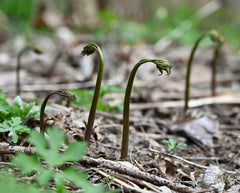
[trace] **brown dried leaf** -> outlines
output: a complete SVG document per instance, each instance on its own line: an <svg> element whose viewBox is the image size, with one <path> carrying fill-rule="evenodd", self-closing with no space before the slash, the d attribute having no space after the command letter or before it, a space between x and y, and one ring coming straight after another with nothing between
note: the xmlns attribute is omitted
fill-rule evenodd
<svg viewBox="0 0 240 193"><path fill-rule="evenodd" d="M214 133L216 133L219 129L219 123L216 118L217 117L213 115L211 116L206 116L185 122L177 124L172 125L170 128L171 132L175 132L182 133L188 137L192 139L196 140L200 142L208 147L213 147L213 143L212 138Z"/></svg>
<svg viewBox="0 0 240 193"><path fill-rule="evenodd" d="M177 166L171 161L167 159L165 159L166 174L166 175L171 177L175 177L176 175Z"/></svg>

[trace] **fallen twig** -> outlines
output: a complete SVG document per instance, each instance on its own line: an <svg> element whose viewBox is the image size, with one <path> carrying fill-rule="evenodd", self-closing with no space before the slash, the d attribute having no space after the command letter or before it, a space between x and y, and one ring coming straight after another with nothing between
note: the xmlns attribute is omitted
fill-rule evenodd
<svg viewBox="0 0 240 193"><path fill-rule="evenodd" d="M176 191L183 193L192 193L196 192L196 190L190 187L180 184L181 183L172 182L168 180L155 175L144 172L137 169L132 168L122 164L120 162L116 162L108 160L102 160L89 157L85 157L81 160L81 164L82 163L93 166L99 166L114 170L118 172L126 174L131 176L145 181L150 182L155 185L162 186L166 186Z"/></svg>
<svg viewBox="0 0 240 193"><path fill-rule="evenodd" d="M11 145L7 143L0 143L0 153L3 153L7 154L19 152L34 153L36 149L37 148L32 147L16 146Z"/></svg>
<svg viewBox="0 0 240 193"><path fill-rule="evenodd" d="M135 183L141 186L147 187L149 190L153 190L156 193L160 193L162 192L159 187L152 184L148 182L144 181L141 180L130 176L129 175L121 174L113 172L109 172L110 175L118 178L123 180L127 180ZM153 191L149 191L147 192L151 192Z"/></svg>
<svg viewBox="0 0 240 193"><path fill-rule="evenodd" d="M152 149L150 149L150 151L154 151L152 152L163 154L165 156L171 157L179 160L191 165L193 165L199 168L206 169L209 167L198 164L195 163L187 160L178 156L165 153ZM237 173L233 171L229 171L222 169L223 172L230 174L235 174ZM219 158L224 160L225 159L227 158L223 158L219 156L217 156L213 158L218 158L219 160Z"/></svg>
<svg viewBox="0 0 240 193"><path fill-rule="evenodd" d="M119 178L118 178L114 175L110 175L100 170L97 170L98 173L103 176L106 177L114 176L114 179L111 180L118 185L120 187L124 187L137 193L154 193L154 192L146 190L144 190L140 188L135 184L131 181L128 181L127 179L127 183L125 178L124 180Z"/></svg>
<svg viewBox="0 0 240 193"><path fill-rule="evenodd" d="M190 108L194 108L206 105L219 104L240 104L240 98L239 94L237 95L224 95L220 96L203 98L197 99L193 99L189 101L189 106ZM173 101L161 102L149 103L131 104L131 109L138 110L158 108L182 108L184 104L184 101L182 100L178 100L180 101Z"/></svg>

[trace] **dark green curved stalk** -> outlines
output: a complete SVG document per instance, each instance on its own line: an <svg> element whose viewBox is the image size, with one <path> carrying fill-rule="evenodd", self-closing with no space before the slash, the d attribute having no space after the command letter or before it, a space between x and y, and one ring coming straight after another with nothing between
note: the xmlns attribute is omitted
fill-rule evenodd
<svg viewBox="0 0 240 193"><path fill-rule="evenodd" d="M198 47L198 46L202 39L208 36L212 41L217 43L218 44L215 51L215 57L218 57L219 49L220 48L219 45L222 44L223 40L223 39L219 34L217 31L213 30L203 35L195 42L194 47L193 47L188 61L187 68L186 80L185 91L185 104L184 109L185 113L188 109L189 93L190 78L191 70L191 68L193 59L195 52ZM212 62L212 94L215 90L215 84L213 86L213 83L215 83L215 76L216 66L216 62L217 58L213 59L216 61Z"/></svg>
<svg viewBox="0 0 240 193"><path fill-rule="evenodd" d="M37 54L41 54L43 53L42 50L39 49L39 48L32 46L27 46L23 48L19 53L17 57L17 61L16 74L16 95L20 95L20 74L19 76L20 72L21 64L21 59L22 55L31 50L35 52Z"/></svg>
<svg viewBox="0 0 240 193"><path fill-rule="evenodd" d="M66 90L57 90L52 92L48 95L47 96L44 100L41 106L40 113L40 132L45 132L45 125L44 116L45 108L49 98L53 95L56 94L60 95L72 101L72 100L76 100L76 95Z"/></svg>
<svg viewBox="0 0 240 193"><path fill-rule="evenodd" d="M169 64L169 62L165 60L149 59L142 59L134 66L130 74L127 85L124 100L123 120L123 124L122 143L121 155L120 159L124 160L127 158L128 152L129 131L129 112L130 102L131 92L135 75L137 70L141 65L145 63L150 62L154 63L160 72L160 75L162 75L164 70L165 71L166 71L168 76L171 72L171 68L172 68L171 64Z"/></svg>
<svg viewBox="0 0 240 193"><path fill-rule="evenodd" d="M96 111L98 100L100 92L102 79L104 66L104 60L102 52L99 46L93 43L91 43L84 47L84 48L82 52L83 55L90 55L94 53L95 51L98 53L99 57L100 64L99 67L98 74L96 82L94 94L90 110L89 114L88 121L85 134L85 140L89 142L90 142L91 136L93 129L94 122Z"/></svg>

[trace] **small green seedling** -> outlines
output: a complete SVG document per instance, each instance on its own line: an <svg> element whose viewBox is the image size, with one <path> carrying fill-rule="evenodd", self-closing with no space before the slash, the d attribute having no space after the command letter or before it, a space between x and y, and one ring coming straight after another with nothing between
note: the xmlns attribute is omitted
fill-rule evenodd
<svg viewBox="0 0 240 193"><path fill-rule="evenodd" d="M84 48L82 52L83 55L90 55L94 53L95 51L98 53L99 57L100 64L98 72L98 74L95 87L94 95L92 100L92 104L90 110L87 124L86 129L85 136L85 140L89 142L90 142L91 136L93 129L94 122L96 111L98 100L100 92L102 79L104 66L104 60L102 52L99 46L93 43L91 43L84 47Z"/></svg>
<svg viewBox="0 0 240 193"><path fill-rule="evenodd" d="M37 187L47 191L50 190L49 186L53 181L55 185L57 193L63 193L67 192L65 186L67 181L70 182L83 189L85 193L93 193L91 192L102 193L109 191L105 191L103 185L101 184L94 186L87 180L87 175L83 172L78 170L73 166L66 167L66 163L72 163L77 162L82 159L82 157L86 155L87 142L71 142L65 149L63 146L66 137L64 131L63 131L56 127L46 130L49 137L48 141L45 140L43 132L42 134L34 130L32 130L28 139L28 142L32 144L36 149L35 154L30 155L26 153L21 152L17 153L16 157L11 161L15 166L19 168L22 173L26 175L35 174L36 177Z"/></svg>
<svg viewBox="0 0 240 193"><path fill-rule="evenodd" d="M25 133L29 133L30 129L26 124L29 119L33 117L37 118L38 116L39 118L39 109L36 105L35 107L35 102L27 103L23 102L20 96L15 97L12 104L8 104L6 100L7 96L3 94L0 89L0 132L7 133L9 133L8 136L13 143L17 143L18 139L18 134Z"/></svg>
<svg viewBox="0 0 240 193"><path fill-rule="evenodd" d="M108 176L109 177L105 178L105 184L111 185L112 184L114 179L115 179L114 176L110 176L112 175Z"/></svg>
<svg viewBox="0 0 240 193"><path fill-rule="evenodd" d="M217 46L216 46L213 60L211 64L212 64L212 79L211 83L212 95L213 97L215 94L216 80L215 82L216 77L215 72L216 74L216 64L220 49L224 41L224 40L217 31L213 30L204 34L195 42L194 47L193 47L188 61L187 68L186 82L185 91L185 102L184 111L186 112L188 109L189 94L190 76L191 68L193 59L195 52L198 47L199 43L206 37L210 37L210 38L212 41L217 43Z"/></svg>
<svg viewBox="0 0 240 193"><path fill-rule="evenodd" d="M128 152L129 131L129 111L131 92L132 89L134 78L138 68L143 64L149 62L151 62L155 64L161 75L163 74L163 71L167 71L166 72L168 76L171 72L172 65L167 61L166 60L152 59L142 59L134 66L130 74L127 85L124 100L123 120L123 125L122 142L121 155L120 159L124 160L127 158Z"/></svg>
<svg viewBox="0 0 240 193"><path fill-rule="evenodd" d="M140 157L142 153L142 151L141 150L137 150L137 156Z"/></svg>
<svg viewBox="0 0 240 193"><path fill-rule="evenodd" d="M6 100L7 98L7 96L2 93L0 89L0 122L11 119L11 117L20 117L23 123L25 123L32 117L39 117L39 109L36 105L35 107L35 102L26 103L22 101L21 97L19 96L15 97L12 103L13 104L8 104Z"/></svg>
<svg viewBox="0 0 240 193"><path fill-rule="evenodd" d="M52 95L57 94L62 96L68 99L69 100L76 100L76 95L72 93L67 90L57 90L52 92L48 95L47 96L44 100L41 106L40 113L40 131L43 132L45 131L45 120L44 122L45 108L47 103L49 99Z"/></svg>
<svg viewBox="0 0 240 193"><path fill-rule="evenodd" d="M169 150L169 153L175 149L177 149L182 148L188 146L186 144L182 142L178 142L178 141L174 139L170 139L165 142L168 146Z"/></svg>
<svg viewBox="0 0 240 193"><path fill-rule="evenodd" d="M11 119L9 120L5 120L4 122L0 123L0 132L11 132L12 134L11 140L13 143L17 143L18 139L18 134L16 133L29 133L30 129L30 128L24 125L22 125L22 121L20 117L11 117Z"/></svg>
<svg viewBox="0 0 240 193"><path fill-rule="evenodd" d="M156 154L157 153L153 152L151 154L152 159L154 160L156 158Z"/></svg>
<svg viewBox="0 0 240 193"><path fill-rule="evenodd" d="M37 54L41 54L43 53L42 50L41 50L38 48L33 46L29 46L29 45L25 47L19 52L19 53L17 57L17 61L16 74L16 95L20 95L20 75L21 61L21 57L27 52L31 50L35 53Z"/></svg>

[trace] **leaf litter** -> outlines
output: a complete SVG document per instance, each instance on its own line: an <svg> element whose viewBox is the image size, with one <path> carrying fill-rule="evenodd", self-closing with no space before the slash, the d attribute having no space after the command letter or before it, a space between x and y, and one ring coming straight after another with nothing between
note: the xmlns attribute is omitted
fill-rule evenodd
<svg viewBox="0 0 240 193"><path fill-rule="evenodd" d="M178 184L193 188L196 192L205 189L214 190L219 182L221 186L216 188L221 192L222 188L227 192L239 192L239 169L240 165L239 158L240 140L239 133L240 113L239 103L233 104L211 104L196 107L192 109L208 113L195 116L190 121L177 123L173 121L180 118L179 114L183 107L163 107L154 105L149 107L145 105L156 102L181 101L183 90L185 71L186 54L190 49L186 47L171 47L165 50L167 57L173 64L173 75L160 80L152 72L151 67L144 69L138 74L134 84L135 90L132 97L132 109L130 113L130 147L128 160L130 164L129 168L134 167L133 173L142 172L165 179L169 182L178 182ZM177 192L181 189L174 190L174 184L157 185L152 181L134 176L128 173L120 172L115 168L109 168L103 160L117 162L120 156L122 124L122 114L97 111L93 135L88 151L88 157L98 160L103 166L97 167L89 160L85 160L84 167L79 163L73 163L87 171L92 182L105 182L106 178L114 177L113 183L107 184L109 188L123 187L123 192L161 192L163 188L165 192ZM118 48L113 45L106 46L104 51L106 56L106 70L103 84L115 84L124 87L122 83L126 78L133 62L145 57L149 58L149 49L152 50L151 54L157 58L161 57L153 51L151 46L142 44L123 51L122 55L116 52ZM48 108L46 124L51 126L56 125L65 131L68 142L75 140L83 140L89 110L79 106L73 105L69 108L55 100ZM95 76L90 77L89 73L85 78L81 73L81 83L77 77L81 61L77 55L72 57L77 57L78 67L69 65L66 60L67 52L65 57L59 59L57 70L53 74L49 88L51 91L51 82L55 88L61 86L62 83L75 83L80 86L87 82L89 87L94 87ZM22 80L23 98L30 93L43 98L47 92L40 90L50 82L43 74L33 76L34 66L28 67L36 59L29 55L25 60L23 67L26 79ZM231 76L238 77L232 72L236 71L236 66L224 63L224 72L218 72L219 78L227 81L219 83L217 90L218 95L225 93L233 96L239 88L239 83L233 78L229 80ZM207 82L202 80L197 73L197 68L193 67L193 73L195 73L191 94L195 99L209 96L205 93L209 88ZM199 55L196 60L202 71L208 73L209 69L207 62L209 50L200 48ZM179 142L186 143L188 147L177 148L170 152L166 142L169 138ZM6 79L1 84L2 91L13 97L14 84L6 86ZM223 172L215 177L211 186L206 185L208 173L213 174L219 170ZM112 61L117 61L116 65L122 73L112 72L109 66ZM39 60L50 68L49 56L44 55ZM124 98L120 95L111 95L113 100L120 101ZM30 83L42 84L40 88L34 89L33 85L26 86ZM12 73L14 68L7 69L4 64L4 73ZM174 49L184 53L175 58ZM107 54L115 52L112 56ZM0 158L4 160L4 154ZM144 107L139 108L143 103Z"/></svg>

